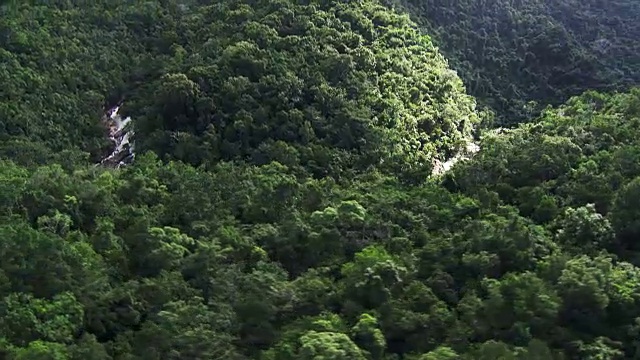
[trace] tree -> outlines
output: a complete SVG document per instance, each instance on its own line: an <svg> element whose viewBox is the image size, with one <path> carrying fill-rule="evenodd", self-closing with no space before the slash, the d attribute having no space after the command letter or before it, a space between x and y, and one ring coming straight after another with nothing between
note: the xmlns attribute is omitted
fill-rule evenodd
<svg viewBox="0 0 640 360"><path fill-rule="evenodd" d="M134 351L141 359L180 359L184 358L197 359L204 359L221 358L239 360L244 358L238 352L231 342L235 339L228 331L229 319L225 318L225 314L216 314L202 302L201 298L196 297L188 302L182 301L169 302L164 305L162 310L145 323L141 330L135 333L132 342Z"/></svg>
<svg viewBox="0 0 640 360"><path fill-rule="evenodd" d="M456 360L460 358L458 354L452 349L446 346L441 346L430 352L419 357L419 360Z"/></svg>
<svg viewBox="0 0 640 360"><path fill-rule="evenodd" d="M617 194L610 216L611 222L618 238L624 248L634 251L638 250L637 240L640 236L640 205L640 178L636 178L622 188Z"/></svg>
<svg viewBox="0 0 640 360"><path fill-rule="evenodd" d="M585 253L594 255L600 250L613 248L615 237L614 231L608 219L596 212L594 204L587 204L589 205L577 208L567 208L555 221L554 228L556 232L555 237L557 241L570 251L574 253Z"/></svg>
<svg viewBox="0 0 640 360"><path fill-rule="evenodd" d="M41 341L56 344L71 344L82 328L84 314L83 307L71 293L61 293L54 296L50 301L34 298L31 294L13 293L3 298L0 308L0 331L5 339L14 345L20 347L24 347L36 341Z"/></svg>
<svg viewBox="0 0 640 360"><path fill-rule="evenodd" d="M354 341L360 348L365 350L369 353L369 357L374 360L379 360L383 359L386 346L386 341L381 331L377 326L377 319L369 314L362 314L356 325L352 329L352 337Z"/></svg>
<svg viewBox="0 0 640 360"><path fill-rule="evenodd" d="M310 331L300 338L301 346L298 358L302 360L346 360L350 359L359 360L365 360L367 356L351 341L347 335L338 333Z"/></svg>

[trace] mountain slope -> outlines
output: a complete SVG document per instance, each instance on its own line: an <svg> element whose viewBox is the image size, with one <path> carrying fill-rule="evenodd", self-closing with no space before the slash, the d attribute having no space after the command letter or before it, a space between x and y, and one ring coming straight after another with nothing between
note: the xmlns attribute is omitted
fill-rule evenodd
<svg viewBox="0 0 640 360"><path fill-rule="evenodd" d="M388 2L406 9L428 34L432 35L436 44L459 73L472 95L476 96L483 105L487 105L494 110L500 125L509 125L531 119L546 105L559 105L570 97L588 90L612 91L621 90L640 83L640 26L636 20L640 15L640 3L631 0L603 1L542 0L522 1L501 0L497 1L466 0L453 2L436 0L400 0Z"/></svg>
<svg viewBox="0 0 640 360"><path fill-rule="evenodd" d="M457 165L445 188L434 182L411 186L373 172L343 185L330 179L303 178L282 164L253 165L222 162L207 170L176 162L164 163L152 154L138 156L135 163L118 171L88 167L67 174L57 164L29 170L6 161L0 163L0 255L0 297L0 350L9 360L56 354L60 359L178 358L285 359L312 358L337 352L339 359L422 359L444 354L463 359L504 357L558 359L599 357L624 358L633 357L640 305L637 210L640 172L633 161L639 144L631 129L637 129L639 92L615 95L590 93L544 115L539 126L526 125L501 138L486 141L477 157Z"/></svg>
<svg viewBox="0 0 640 360"><path fill-rule="evenodd" d="M433 160L451 156L471 134L472 127L478 120L473 99L466 95L461 82L426 36L420 35L406 17L390 12L372 0L347 3L339 1L313 1L308 4L263 0L251 4L235 1L225 1L195 10L184 22L185 43L174 48L174 62L165 70L168 74L154 82L131 99L126 110L136 119L138 148L152 150L167 159L179 159L195 164L213 164L221 160L241 160L260 165L275 160L289 165L301 166L318 177L346 175L344 170L361 171L373 166L395 172L418 172L425 178Z"/></svg>
<svg viewBox="0 0 640 360"><path fill-rule="evenodd" d="M73 1L29 2L2 9L0 78L8 82L0 94L1 147L0 158L0 359L111 360L218 359L245 360L624 359L637 357L640 310L640 213L640 126L640 89L612 95L591 91L545 111L532 122L507 131L484 131L479 154L458 163L441 177L428 179L432 159L448 157L469 134L478 116L473 102L427 36L419 34L409 20L371 1L274 0L104 1L80 5ZM100 114L124 98L123 115L131 115L136 131L135 162L117 169L96 166L84 157L87 151L98 157L102 149Z"/></svg>
<svg viewBox="0 0 640 360"><path fill-rule="evenodd" d="M96 1L79 6L67 1L60 1L55 3L13 3L0 8L0 81L3 85L0 90L0 155L8 156L25 164L41 164L53 162L85 163L89 155L94 163L107 152L109 144L100 120L107 108L116 104L125 95L140 83L159 76L164 66L165 53L174 40L165 36L179 21L181 14L176 4L157 2L147 2L143 5L135 1L118 2Z"/></svg>

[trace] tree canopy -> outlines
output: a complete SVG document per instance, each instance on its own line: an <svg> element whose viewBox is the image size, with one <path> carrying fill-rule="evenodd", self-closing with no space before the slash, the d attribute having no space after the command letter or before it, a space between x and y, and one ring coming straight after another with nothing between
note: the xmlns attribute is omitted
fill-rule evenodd
<svg viewBox="0 0 640 360"><path fill-rule="evenodd" d="M533 0L521 1L499 0L495 1L463 0L452 2L437 0L385 0L385 2L407 10L426 32L430 34L441 51L451 62L451 66L459 72L471 94L482 104L494 110L497 124L506 126L533 119L547 105L560 105L571 97L589 90L605 91L626 90L640 83L640 26L636 20L640 10L640 3L633 0L602 1L598 0Z"/></svg>
<svg viewBox="0 0 640 360"><path fill-rule="evenodd" d="M0 358L9 360L312 359L408 360L499 359L622 359L638 357L640 326L640 209L640 89L608 93L623 83L618 77L605 75L636 66L634 58L602 59L602 72L583 71L606 85L589 82L556 88L549 77L536 78L540 98L517 92L512 101L551 104L512 129L492 128L433 41L405 15L373 0L346 1L330 0L154 0L80 3L71 1L7 3L0 9L0 223ZM112 149L104 113L118 104L134 126L124 129L135 144L134 163L117 168L97 164ZM544 40L563 49L537 68L542 74L550 63L561 70L577 57L557 38L534 37L544 24L532 21L500 24L530 43ZM617 34L614 43L636 46L625 16L615 21L597 18L603 34ZM568 1L546 1L548 16L571 26L573 39L587 39L596 30L579 27L568 14L554 11ZM453 40L455 33L429 28L444 52L469 49ZM478 85L462 70L462 78L484 104L502 91L476 93ZM601 2L573 2L578 18L603 7ZM466 160L454 155L476 136L480 151ZM433 174L433 162L460 159L445 174ZM470 1L436 7L445 15L472 5ZM533 15L541 2L511 3ZM473 63L479 74L494 74L497 69ZM494 106L498 116L512 117L511 111ZM502 41L499 33L487 37L488 43ZM533 79L526 77L510 84L517 87ZM618 1L611 7L621 12L626 2ZM453 69L461 59L451 54Z"/></svg>
<svg viewBox="0 0 640 360"><path fill-rule="evenodd" d="M259 165L275 161L291 166L301 166L315 176L346 176L345 170L363 171L372 166L394 172L427 169L435 157L441 159L456 152L478 121L474 100L464 93L462 83L433 45L429 37L420 33L407 17L394 13L373 1L317 1L295 2L275 0L263 0L250 4L240 1L223 1L211 6L201 7L185 16L172 50L174 58L165 70L167 74L150 83L131 99L129 110L136 119L138 143L141 150L152 150L163 158L180 160L193 164L214 164L220 161L240 160Z"/></svg>

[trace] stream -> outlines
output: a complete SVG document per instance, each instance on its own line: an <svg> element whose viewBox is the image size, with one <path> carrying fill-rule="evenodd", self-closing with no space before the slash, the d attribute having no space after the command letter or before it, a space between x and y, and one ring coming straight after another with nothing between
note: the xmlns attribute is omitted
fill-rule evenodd
<svg viewBox="0 0 640 360"><path fill-rule="evenodd" d="M118 113L122 103L110 109L103 117L102 121L104 125L108 130L108 136L113 144L111 153L105 157L96 165L100 165L116 169L126 165L132 163L135 157L134 146L132 139L134 132L129 125L132 121L131 117L124 118ZM435 160L432 176L439 176L450 170L457 162L470 158L481 149L479 145L472 140L470 138L465 147L454 156L444 162Z"/></svg>
<svg viewBox="0 0 640 360"><path fill-rule="evenodd" d="M113 149L110 154L102 159L99 164L107 167L116 168L129 164L135 159L134 144L130 141L133 134L130 124L132 120L129 116L123 119L119 112L121 103L108 111L103 118L103 124L108 128L108 137L113 143Z"/></svg>
<svg viewBox="0 0 640 360"><path fill-rule="evenodd" d="M465 147L455 155L444 162L436 160L432 171L432 176L438 176L442 175L448 171L458 162L462 160L470 159L474 155L480 150L480 146L472 140L470 138L467 143Z"/></svg>

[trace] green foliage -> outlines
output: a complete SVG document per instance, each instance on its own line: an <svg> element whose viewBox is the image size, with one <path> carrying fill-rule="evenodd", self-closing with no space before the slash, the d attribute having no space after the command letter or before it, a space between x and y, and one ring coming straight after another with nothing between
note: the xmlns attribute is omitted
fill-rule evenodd
<svg viewBox="0 0 640 360"><path fill-rule="evenodd" d="M623 246L635 250L639 250L637 240L640 235L640 176L627 184L619 191L614 201L611 213L612 224L621 241Z"/></svg>
<svg viewBox="0 0 640 360"><path fill-rule="evenodd" d="M446 346L442 346L430 352L419 357L419 360L455 360L459 359L458 354L452 349Z"/></svg>
<svg viewBox="0 0 640 360"><path fill-rule="evenodd" d="M102 155L108 145L104 138L104 130L100 121L104 107L112 105L126 92L131 91L133 82L144 80L163 57L163 48L171 39L162 38L175 24L176 13L171 13L159 2L146 2L144 6L132 1L121 2L116 6L104 1L96 1L78 8L65 0L55 4L41 3L16 3L0 8L0 64L0 81L3 85L0 91L0 138L13 146L1 146L0 155L15 156L22 163L62 162L64 158L54 153L64 150L74 152L81 151L91 153L95 159ZM31 152L35 157L27 157L21 152ZM146 27L142 20L155 25Z"/></svg>
<svg viewBox="0 0 640 360"><path fill-rule="evenodd" d="M564 0L492 1L462 0L450 3L434 0L385 0L407 10L415 21L428 33L464 81L470 93L478 98L480 104L490 107L495 113L499 125L512 125L533 119L546 105L559 105L570 97L591 90L606 91L623 90L640 85L640 46L636 40L640 34L640 27L636 20L640 13L640 5L632 0L605 2L595 0L579 1Z"/></svg>
<svg viewBox="0 0 640 360"><path fill-rule="evenodd" d="M80 6L70 1L11 3L1 7L0 42L0 158L0 358L62 360L259 359L263 360L608 359L638 358L640 331L640 253L637 245L640 190L640 90L611 94L589 91L556 108L548 107L535 122L507 131L493 130L482 133L480 152L437 179L428 179L433 160L450 158L479 119L472 100L427 35L420 34L407 18L373 1L263 0L107 2L102 0ZM508 117L519 111L512 106L536 99L552 104L584 86L595 86L620 68L603 57L603 68L580 86L574 80L590 67L579 47L593 30L571 31L545 19L562 18L576 27L566 12L553 12L565 2L548 3L549 16L538 17L540 2L477 5L494 10L469 16L469 1L432 8L435 18L445 11L458 23L458 30L433 30L444 48L491 59L470 84ZM89 164L103 155L105 138L100 119L104 108L124 99L123 112L134 116L135 162L115 170ZM522 37L538 72L524 66L521 78L493 63L508 55L507 67L519 66L519 55L504 54L503 32ZM458 42L478 18L497 24L495 37L480 29L467 43L485 38L487 46L477 49ZM632 36L635 28L622 17L607 29L628 29L617 37ZM579 17L603 4L574 4ZM492 21L505 12L520 25ZM554 76L580 64L585 65L563 79ZM611 75L611 88L628 83ZM617 12L628 2L620 1L610 6ZM624 66L635 68L634 56Z"/></svg>
<svg viewBox="0 0 640 360"><path fill-rule="evenodd" d="M302 166L314 176L344 176L353 171L363 171L372 166L396 172L420 173L424 177L433 159L452 154L470 134L471 128L478 118L473 100L464 94L462 84L426 36L420 34L406 17L390 12L374 1L345 2L331 1L314 1L308 4L264 0L250 6L242 2L224 1L213 7L201 7L184 22L185 32L197 34L185 47L185 56L167 68L167 74L136 94L127 109L135 116L138 142L141 149L154 151L164 158L181 160L194 164L212 164L222 160L244 160L257 165L277 161L292 166Z"/></svg>
<svg viewBox="0 0 640 360"><path fill-rule="evenodd" d="M299 354L297 358L303 360L365 360L366 358L361 350L344 334L325 332L319 332L311 331L301 337L300 341L302 345Z"/></svg>

